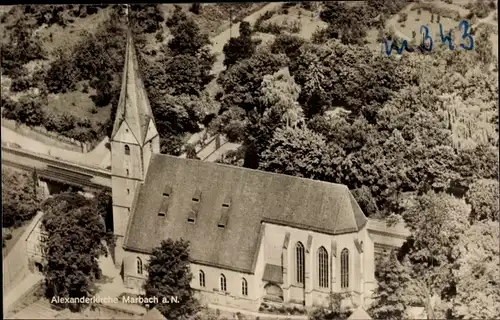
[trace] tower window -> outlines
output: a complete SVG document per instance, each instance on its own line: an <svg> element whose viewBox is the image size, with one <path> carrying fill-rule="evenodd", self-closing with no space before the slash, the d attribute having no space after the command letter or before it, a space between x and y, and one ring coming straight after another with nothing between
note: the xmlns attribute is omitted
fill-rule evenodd
<svg viewBox="0 0 500 320"><path fill-rule="evenodd" d="M130 147L127 145L125 145L124 148L125 155L130 155Z"/></svg>
<svg viewBox="0 0 500 320"><path fill-rule="evenodd" d="M142 261L138 256L137 261L137 274L142 275L143 273L143 265Z"/></svg>
<svg viewBox="0 0 500 320"><path fill-rule="evenodd" d="M127 189L127 194L130 194L130 189Z"/></svg>
<svg viewBox="0 0 500 320"><path fill-rule="evenodd" d="M129 176L129 169L126 169L126 175Z"/></svg>

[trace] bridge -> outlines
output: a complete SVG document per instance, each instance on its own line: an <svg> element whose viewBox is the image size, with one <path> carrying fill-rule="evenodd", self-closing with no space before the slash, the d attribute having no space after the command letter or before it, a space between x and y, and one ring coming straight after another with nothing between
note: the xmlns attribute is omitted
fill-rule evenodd
<svg viewBox="0 0 500 320"><path fill-rule="evenodd" d="M63 160L50 156L39 154L26 150L2 146L2 165L32 172L36 170L37 176L41 181L45 181L59 183L86 189L92 191L107 189L111 190L111 171L99 168L92 167Z"/></svg>

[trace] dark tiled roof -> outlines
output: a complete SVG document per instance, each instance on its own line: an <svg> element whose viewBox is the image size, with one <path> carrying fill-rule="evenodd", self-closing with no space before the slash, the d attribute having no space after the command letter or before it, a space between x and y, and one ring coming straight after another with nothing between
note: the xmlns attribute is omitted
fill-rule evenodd
<svg viewBox="0 0 500 320"><path fill-rule="evenodd" d="M125 63L122 81L122 86L118 104L114 126L111 138L115 136L122 122L126 122L141 147L145 142L148 126L153 116L152 112L145 88L140 77L138 67L138 63L132 37L129 31L127 38L127 44L125 56Z"/></svg>
<svg viewBox="0 0 500 320"><path fill-rule="evenodd" d="M283 284L283 272L281 266L274 265L270 264L266 264L262 280L279 284Z"/></svg>
<svg viewBox="0 0 500 320"><path fill-rule="evenodd" d="M194 262L251 273L253 272L253 264L259 244L259 232L263 221L331 234L335 234L358 231L366 222L366 218L354 201L346 186L284 175L164 155L153 155L145 182L140 188L139 195L130 219L124 246L129 250L148 253L164 239L170 238L177 239L182 238L191 242L191 258ZM166 185L172 187L166 216L157 216L163 200L162 194ZM201 192L198 211L194 224L188 221L189 214L192 209L193 195L198 188ZM228 213L225 228L218 227L223 213ZM232 199L229 208L224 208L223 204L228 198Z"/></svg>

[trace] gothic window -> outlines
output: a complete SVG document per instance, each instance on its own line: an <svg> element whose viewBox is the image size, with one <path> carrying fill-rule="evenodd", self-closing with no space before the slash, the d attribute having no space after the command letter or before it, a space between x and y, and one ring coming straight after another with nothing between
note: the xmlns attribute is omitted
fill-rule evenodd
<svg viewBox="0 0 500 320"><path fill-rule="evenodd" d="M222 292L226 292L227 291L226 278L222 273L220 276L220 289Z"/></svg>
<svg viewBox="0 0 500 320"><path fill-rule="evenodd" d="M245 278L243 278L242 281L242 294L243 296L247 296L248 294L248 284Z"/></svg>
<svg viewBox="0 0 500 320"><path fill-rule="evenodd" d="M142 261L138 256L137 261L137 274L142 275L143 273L143 265Z"/></svg>
<svg viewBox="0 0 500 320"><path fill-rule="evenodd" d="M348 288L349 286L349 252L347 248L346 248L342 250L341 255L341 288Z"/></svg>
<svg viewBox="0 0 500 320"><path fill-rule="evenodd" d="M199 279L200 287L205 287L205 275L203 271L201 269L199 272Z"/></svg>
<svg viewBox="0 0 500 320"><path fill-rule="evenodd" d="M320 247L318 251L318 270L319 282L319 286L324 288L328 288L328 254L325 248L324 247Z"/></svg>
<svg viewBox="0 0 500 320"><path fill-rule="evenodd" d="M130 155L130 147L127 145L125 145L124 149L125 155Z"/></svg>
<svg viewBox="0 0 500 320"><path fill-rule="evenodd" d="M305 270L304 271L305 260L304 247L301 242L297 242L296 247L296 279L297 283L302 284L304 284L304 280Z"/></svg>

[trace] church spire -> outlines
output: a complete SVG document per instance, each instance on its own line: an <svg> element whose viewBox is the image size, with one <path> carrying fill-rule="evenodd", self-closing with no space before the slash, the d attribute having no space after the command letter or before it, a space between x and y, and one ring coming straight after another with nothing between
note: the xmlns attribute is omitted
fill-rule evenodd
<svg viewBox="0 0 500 320"><path fill-rule="evenodd" d="M138 63L133 41L132 33L128 27L127 36L125 58L125 62L122 80L122 86L115 119L114 126L111 138L113 140L124 121L134 136L140 146L143 146L146 142L147 131L151 121L154 121L152 112L145 88L139 74ZM129 10L127 5L125 12L128 22L128 16Z"/></svg>

